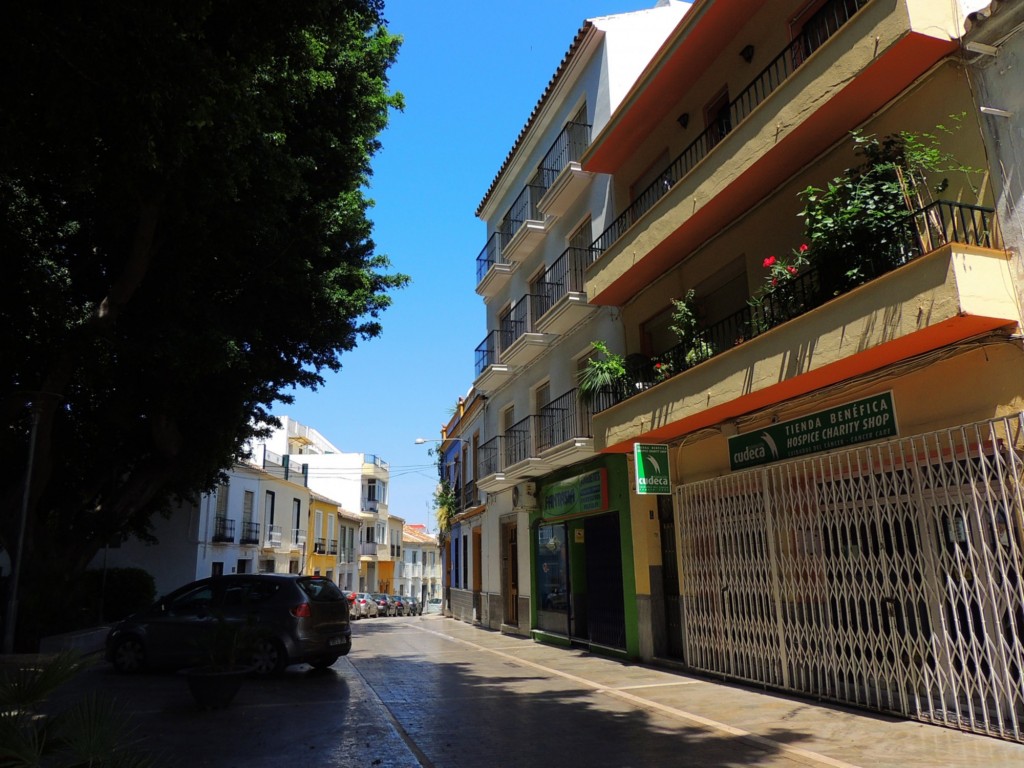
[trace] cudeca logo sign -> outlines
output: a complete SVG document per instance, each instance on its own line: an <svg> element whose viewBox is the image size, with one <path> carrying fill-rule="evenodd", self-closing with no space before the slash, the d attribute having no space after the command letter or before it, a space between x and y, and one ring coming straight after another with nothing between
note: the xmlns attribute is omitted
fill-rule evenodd
<svg viewBox="0 0 1024 768"><path fill-rule="evenodd" d="M889 391L788 421L770 425L760 430L731 437L728 442L731 469L736 470L898 435L898 431L892 395Z"/></svg>
<svg viewBox="0 0 1024 768"><path fill-rule="evenodd" d="M671 489L668 446L659 444L638 444L634 444L634 450L636 485L637 494L671 495Z"/></svg>

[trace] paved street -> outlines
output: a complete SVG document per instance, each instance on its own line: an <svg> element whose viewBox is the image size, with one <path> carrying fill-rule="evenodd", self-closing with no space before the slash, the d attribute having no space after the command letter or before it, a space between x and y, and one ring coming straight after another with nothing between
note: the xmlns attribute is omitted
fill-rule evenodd
<svg viewBox="0 0 1024 768"><path fill-rule="evenodd" d="M182 679L164 673L122 678L101 664L84 675L76 685L103 688L132 710L140 747L157 754L164 766L247 768L300 764L343 767L508 768L515 766L808 766L992 767L1024 765L1024 746L723 684L640 665L632 665L491 632L437 616L365 620L356 624L353 654L323 673L297 666L277 680L249 680L228 710L197 711Z"/></svg>

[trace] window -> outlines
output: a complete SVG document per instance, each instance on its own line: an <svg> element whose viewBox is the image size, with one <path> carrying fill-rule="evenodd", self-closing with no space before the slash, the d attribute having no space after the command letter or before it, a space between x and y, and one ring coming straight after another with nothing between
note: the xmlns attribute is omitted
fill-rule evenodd
<svg viewBox="0 0 1024 768"><path fill-rule="evenodd" d="M224 563L221 561L215 561L211 563L211 576L222 576L224 573Z"/></svg>
<svg viewBox="0 0 1024 768"><path fill-rule="evenodd" d="M298 531L301 527L301 499L293 499L292 509L293 515L293 528Z"/></svg>
<svg viewBox="0 0 1024 768"><path fill-rule="evenodd" d="M534 393L534 412L539 413L542 408L551 402L550 383L551 382L547 381L537 387Z"/></svg>
<svg viewBox="0 0 1024 768"><path fill-rule="evenodd" d="M216 492L216 515L219 517L224 517L227 515L228 505L228 485L225 483L221 483Z"/></svg>
<svg viewBox="0 0 1024 768"><path fill-rule="evenodd" d="M264 512L264 518L268 526L274 525L274 521L275 493L272 491L267 491L265 495Z"/></svg>
<svg viewBox="0 0 1024 768"><path fill-rule="evenodd" d="M243 495L243 507L242 516L243 524L250 523L253 521L254 502L254 492L246 490Z"/></svg>

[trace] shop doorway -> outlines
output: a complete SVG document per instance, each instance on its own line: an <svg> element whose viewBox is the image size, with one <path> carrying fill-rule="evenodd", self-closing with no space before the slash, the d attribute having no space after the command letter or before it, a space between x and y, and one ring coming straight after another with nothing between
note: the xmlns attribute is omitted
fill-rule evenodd
<svg viewBox="0 0 1024 768"><path fill-rule="evenodd" d="M618 513L609 513L583 519L582 529L585 570L585 583L582 590L575 585L573 590L577 604L575 612L574 636L586 638L589 642L612 648L624 649L626 645L621 556L621 539ZM583 603L585 610L581 616L578 603Z"/></svg>
<svg viewBox="0 0 1024 768"><path fill-rule="evenodd" d="M502 623L512 626L518 626L518 565L517 524L514 520L509 522L503 522L501 528L501 555L503 611Z"/></svg>
<svg viewBox="0 0 1024 768"><path fill-rule="evenodd" d="M683 658L683 640L677 557L676 531L671 497L666 495L657 496L662 562L662 583L663 607L668 655L675 658Z"/></svg>

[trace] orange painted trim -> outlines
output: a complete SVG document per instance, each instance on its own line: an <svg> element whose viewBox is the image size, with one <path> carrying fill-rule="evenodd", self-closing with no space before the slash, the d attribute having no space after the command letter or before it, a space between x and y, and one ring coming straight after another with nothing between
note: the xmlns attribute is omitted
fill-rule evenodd
<svg viewBox="0 0 1024 768"><path fill-rule="evenodd" d="M680 420L602 449L601 453L629 453L637 442L668 442L694 432L755 411L760 410L936 349L991 331L1007 326L1007 319L976 316L958 316L912 334L880 345L793 378L748 394Z"/></svg>

